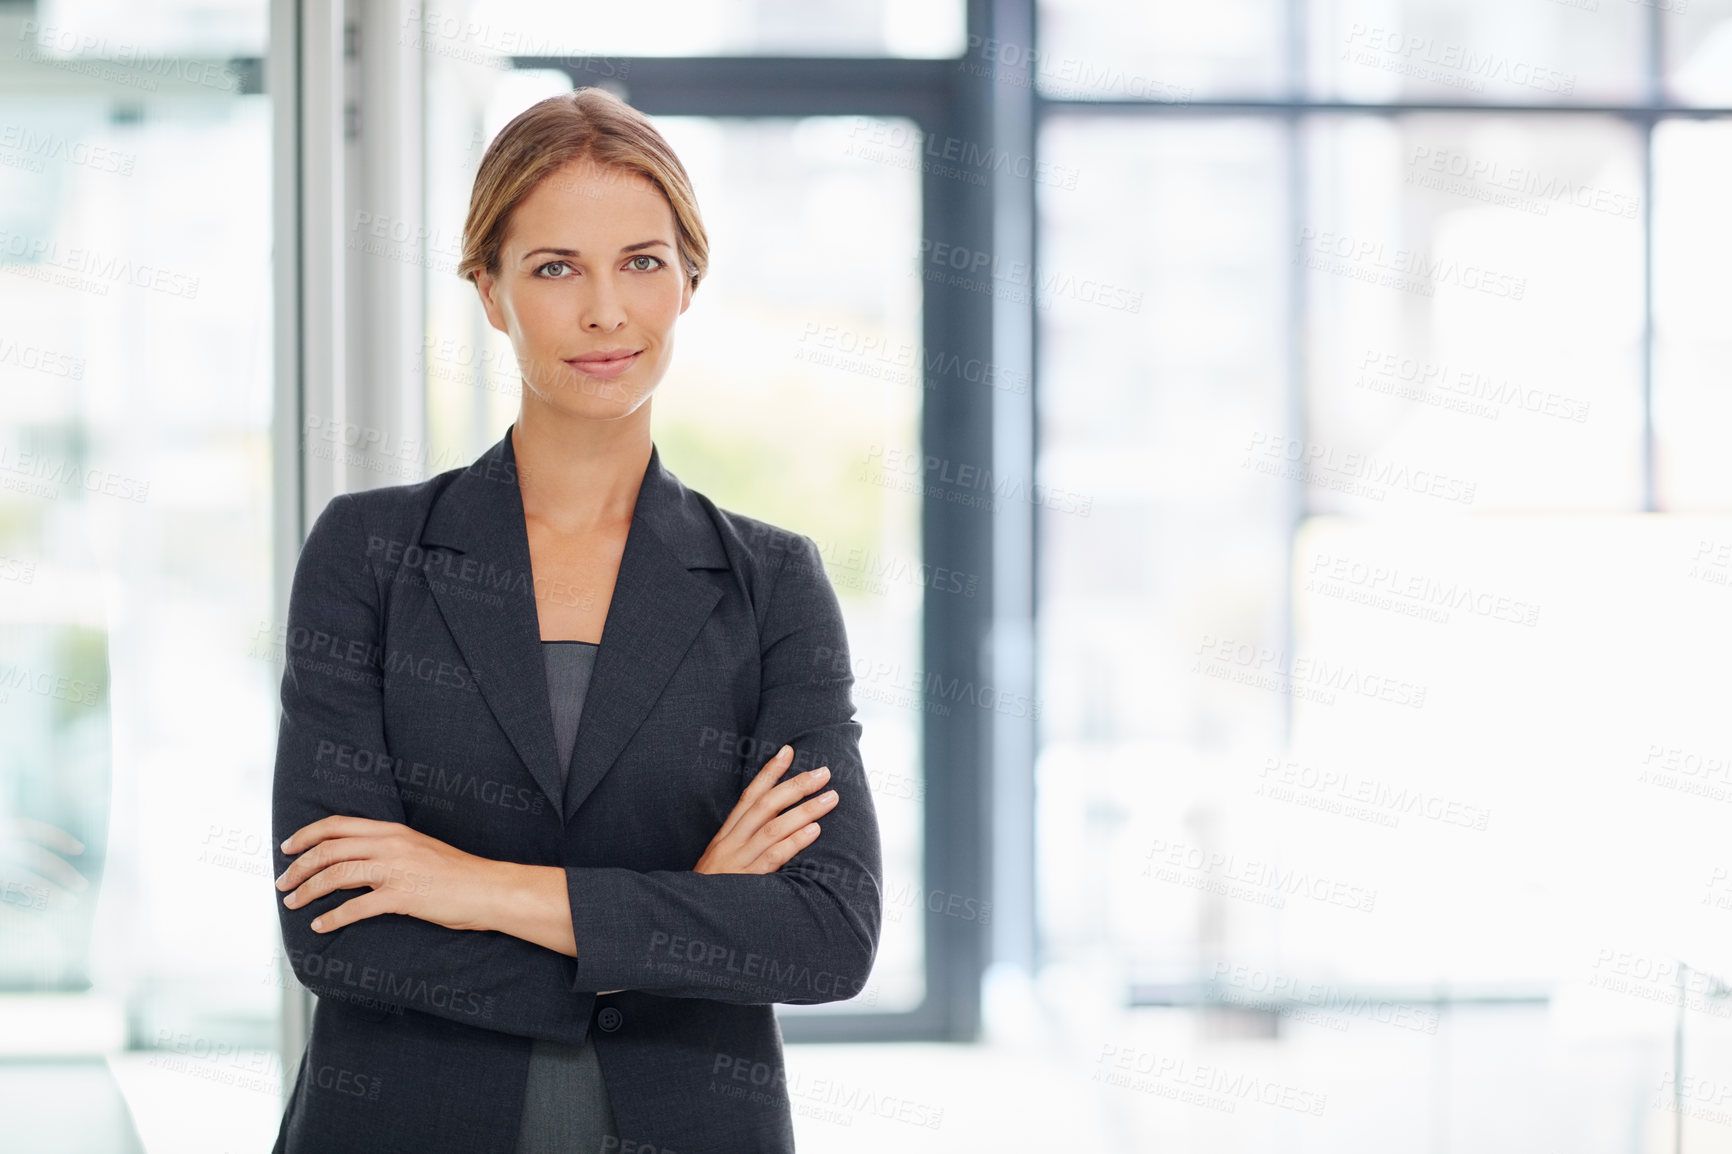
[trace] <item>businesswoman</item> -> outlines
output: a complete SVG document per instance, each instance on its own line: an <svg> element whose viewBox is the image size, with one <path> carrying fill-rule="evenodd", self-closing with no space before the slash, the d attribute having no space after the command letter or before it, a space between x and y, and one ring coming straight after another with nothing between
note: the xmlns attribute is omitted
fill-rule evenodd
<svg viewBox="0 0 1732 1154"><path fill-rule="evenodd" d="M335 497L314 521L293 576L273 797L280 917L290 969L317 997L311 1032L275 1147L284 1154L792 1151L792 1128L775 1004L833 1002L861 993L876 954L881 918L879 833L859 754L848 646L837 600L810 538L719 507L666 470L650 435L651 395L671 362L674 328L706 270L708 245L685 171L648 119L607 93L589 88L536 103L501 130L479 164L458 273L472 279L490 323L510 336L524 378L519 415L498 443L470 465L421 482Z"/></svg>

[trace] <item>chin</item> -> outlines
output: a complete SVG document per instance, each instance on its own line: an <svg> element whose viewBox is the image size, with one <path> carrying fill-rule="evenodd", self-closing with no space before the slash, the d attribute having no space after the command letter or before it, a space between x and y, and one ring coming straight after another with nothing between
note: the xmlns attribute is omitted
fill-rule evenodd
<svg viewBox="0 0 1732 1154"><path fill-rule="evenodd" d="M569 388L555 395L552 399L556 407L585 418L602 420L615 419L628 415L639 408L648 395L630 380L580 380L578 387Z"/></svg>

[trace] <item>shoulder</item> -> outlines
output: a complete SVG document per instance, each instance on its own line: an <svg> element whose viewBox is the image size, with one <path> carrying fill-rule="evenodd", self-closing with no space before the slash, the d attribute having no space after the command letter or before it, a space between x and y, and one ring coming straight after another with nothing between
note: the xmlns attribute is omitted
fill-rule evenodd
<svg viewBox="0 0 1732 1154"><path fill-rule="evenodd" d="M691 567L729 569L763 631L774 631L792 621L840 618L840 606L817 541L803 532L717 504L711 497L676 480L678 500L667 504L679 507L677 534L690 544L685 558Z"/></svg>
<svg viewBox="0 0 1732 1154"><path fill-rule="evenodd" d="M394 540L406 540L405 534L418 530L426 520L439 496L464 470L460 466L417 482L340 493L333 496L318 516L308 536L309 544L317 536L358 533L364 538L381 536Z"/></svg>
<svg viewBox="0 0 1732 1154"><path fill-rule="evenodd" d="M340 493L330 498L308 529L297 560L297 580L336 583L358 591L371 575L375 583L389 581L406 555L407 547L418 541L437 498L462 470L453 469L422 481Z"/></svg>
<svg viewBox="0 0 1732 1154"><path fill-rule="evenodd" d="M404 518L425 517L443 491L466 470L462 467L457 467L418 482L383 486L341 494L332 501L345 500L351 502L358 515L368 522L392 522Z"/></svg>
<svg viewBox="0 0 1732 1154"><path fill-rule="evenodd" d="M686 490L708 516L732 567L748 578L766 578L772 583L784 574L822 572L819 547L811 537L792 529L718 505L703 493Z"/></svg>
<svg viewBox="0 0 1732 1154"><path fill-rule="evenodd" d="M846 644L841 606L817 543L811 536L772 522L718 506L702 495L696 495L713 519L723 547L756 617L763 645L770 646L791 635L804 636L828 652L841 652Z"/></svg>

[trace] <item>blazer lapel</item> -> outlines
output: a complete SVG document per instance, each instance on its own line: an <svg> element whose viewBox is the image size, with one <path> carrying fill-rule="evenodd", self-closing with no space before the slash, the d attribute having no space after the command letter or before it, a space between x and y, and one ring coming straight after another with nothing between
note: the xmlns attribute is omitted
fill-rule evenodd
<svg viewBox="0 0 1732 1154"><path fill-rule="evenodd" d="M720 595L720 590L689 573L689 568L728 568L716 531L677 479L663 468L654 445L641 483L573 751L569 775L562 789L534 592L534 582L510 428L502 439L451 482L435 503L420 538L423 546L461 553L462 559L428 565L430 591L489 707L543 793L568 821L617 759L691 645Z"/></svg>
<svg viewBox="0 0 1732 1154"><path fill-rule="evenodd" d="M617 759L652 707L721 596L720 589L694 577L654 529L656 518L643 515L645 494L654 502L667 495L667 480L646 478L627 539L577 733L562 813L569 820ZM651 473L659 470L652 451Z"/></svg>

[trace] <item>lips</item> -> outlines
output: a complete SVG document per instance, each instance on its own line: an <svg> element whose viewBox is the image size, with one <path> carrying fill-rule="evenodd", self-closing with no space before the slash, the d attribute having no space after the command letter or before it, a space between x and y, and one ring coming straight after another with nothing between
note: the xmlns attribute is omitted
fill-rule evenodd
<svg viewBox="0 0 1732 1154"><path fill-rule="evenodd" d="M600 377L613 377L629 368L641 354L641 350L614 349L601 351L566 360L565 363L588 375Z"/></svg>

